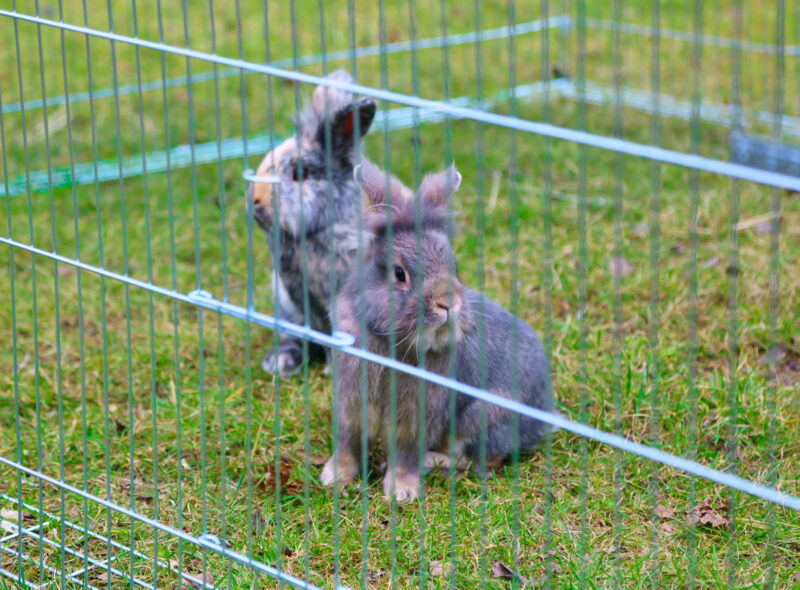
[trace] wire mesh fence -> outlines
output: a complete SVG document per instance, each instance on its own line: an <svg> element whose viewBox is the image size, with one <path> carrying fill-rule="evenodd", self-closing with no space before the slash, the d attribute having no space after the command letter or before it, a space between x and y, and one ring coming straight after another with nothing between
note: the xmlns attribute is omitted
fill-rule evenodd
<svg viewBox="0 0 800 590"><path fill-rule="evenodd" d="M18 1L0 8L0 138L3 160L3 335L0 364L0 567L3 583L33 587L426 587L698 585L790 587L800 579L800 499L797 494L800 346L797 339L800 170L798 80L800 12L782 2L658 3L347 2L146 3L110 0L103 6ZM532 450L525 437L536 424L560 428ZM428 460L429 474L404 480L397 468ZM385 410L382 449L372 442L376 407ZM440 437L402 439L407 428ZM523 321L507 319L483 295ZM473 412L471 437L460 430ZM447 320L431 329L434 310ZM354 475L350 485L325 484Z"/></svg>

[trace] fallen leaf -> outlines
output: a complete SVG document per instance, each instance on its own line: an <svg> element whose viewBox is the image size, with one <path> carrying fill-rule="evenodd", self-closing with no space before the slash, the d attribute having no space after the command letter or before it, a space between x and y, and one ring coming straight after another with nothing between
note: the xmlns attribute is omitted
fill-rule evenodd
<svg viewBox="0 0 800 590"><path fill-rule="evenodd" d="M660 518L664 519L671 518L675 515L674 510L668 507L658 504L654 509L654 513Z"/></svg>
<svg viewBox="0 0 800 590"><path fill-rule="evenodd" d="M670 535L675 533L675 529L670 523L664 522L660 524L660 529L662 533L666 535Z"/></svg>
<svg viewBox="0 0 800 590"><path fill-rule="evenodd" d="M692 526L707 526L713 528L724 528L729 522L727 518L711 505L711 498L706 498L699 504L691 508L687 513L687 522Z"/></svg>
<svg viewBox="0 0 800 590"><path fill-rule="evenodd" d="M707 260L699 266L703 269L707 269L717 265L720 263L721 259L719 256L713 256L713 257Z"/></svg>
<svg viewBox="0 0 800 590"><path fill-rule="evenodd" d="M434 560L429 563L429 572L430 576L435 577L450 577L454 571L454 567L452 561L446 564L443 562L438 560Z"/></svg>
<svg viewBox="0 0 800 590"><path fill-rule="evenodd" d="M74 506L69 509L68 514L69 519L74 521L78 519L81 515L81 511L78 507Z"/></svg>
<svg viewBox="0 0 800 590"><path fill-rule="evenodd" d="M304 482L298 480L292 477L292 465L290 461L287 457L282 457L280 461L279 473L276 478L276 474L274 462L272 462L268 465L263 477L256 483L267 492L274 493L279 476L280 482L280 490L283 494L292 495L298 495L304 488Z"/></svg>
<svg viewBox="0 0 800 590"><path fill-rule="evenodd" d="M495 561L492 567L492 571L491 572L493 577L502 579L511 580L516 579L523 585L530 583L527 579L512 570L507 566L501 562Z"/></svg>
<svg viewBox="0 0 800 590"><path fill-rule="evenodd" d="M492 576L496 578L507 579L514 579L513 571L501 562L497 561L493 563L492 572Z"/></svg>
<svg viewBox="0 0 800 590"><path fill-rule="evenodd" d="M612 256L609 261L609 269L613 277L622 278L627 277L633 273L635 269L634 265L629 260L623 256Z"/></svg>
<svg viewBox="0 0 800 590"><path fill-rule="evenodd" d="M186 459L185 458L181 458L181 464L182 468L186 470L190 470L192 469L190 465Z"/></svg>
<svg viewBox="0 0 800 590"><path fill-rule="evenodd" d="M785 359L787 353L786 346L782 344L778 344L773 346L763 355L759 359L759 364L766 365L779 363Z"/></svg>

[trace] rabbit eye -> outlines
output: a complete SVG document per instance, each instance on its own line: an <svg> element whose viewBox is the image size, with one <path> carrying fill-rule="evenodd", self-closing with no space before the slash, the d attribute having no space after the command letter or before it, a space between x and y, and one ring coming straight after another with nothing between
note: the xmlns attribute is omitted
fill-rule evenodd
<svg viewBox="0 0 800 590"><path fill-rule="evenodd" d="M406 281L406 276L405 272L402 267L398 266L394 266L394 274L395 278L398 282L405 283Z"/></svg>
<svg viewBox="0 0 800 590"><path fill-rule="evenodd" d="M307 166L301 166L300 163L296 163L292 171L292 178L294 182L305 181L309 175L309 171Z"/></svg>

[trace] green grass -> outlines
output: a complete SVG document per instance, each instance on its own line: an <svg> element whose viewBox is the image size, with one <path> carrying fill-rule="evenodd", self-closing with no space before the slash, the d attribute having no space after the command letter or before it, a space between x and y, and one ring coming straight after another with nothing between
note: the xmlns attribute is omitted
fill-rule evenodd
<svg viewBox="0 0 800 590"><path fill-rule="evenodd" d="M322 586L333 586L337 570L348 587L446 586L447 562L453 561L457 587L505 587L511 582L491 576L495 560L507 564L533 583L549 576L556 587L682 587L692 578L704 587L792 586L800 582L800 515L561 432L553 437L551 459L543 451L488 479L427 477L425 503L396 509L383 500L377 457L368 484L337 498L319 486L319 460L331 452L331 378L314 365L307 376L276 383L259 368L260 357L274 343L271 332L122 285L18 249L2 248L0 347L0 455L46 472L87 490L194 535L210 532L226 539L232 548ZM365 142L370 157L412 184L417 144L422 173L442 167L451 154L463 175L456 245L462 280L520 314L549 344L559 411L611 432L619 426L626 436L720 469L729 469L727 441L736 412L736 472L762 482L798 494L799 373L800 197L702 173L698 201L696 373L690 365L691 179L689 171L661 165L657 246L641 226L653 227L651 163L624 157L622 209L616 213L615 154L458 120L447 130L440 124L385 135L377 128ZM261 153L248 159L11 199L0 203L2 235L66 255L119 272L185 293L197 286L246 305L249 237L241 170L257 165ZM8 177L52 166L116 157L178 145L270 131L287 136L294 107L311 89L273 79L270 97L264 76L246 76L243 89L237 78L198 85L166 91L168 122L161 90L131 96L85 103L48 109L49 153L42 110L4 116L4 165ZM243 588L254 581L251 572L126 518L67 494L64 516L198 575L205 559L214 582ZM49 97L64 93L59 32L42 28L42 69L35 26L18 24L24 99L41 97L40 71ZM777 198L782 210L779 263L776 340L786 350L773 380L762 360L770 344L770 236L751 228L734 231L730 222L735 193L741 221L768 213ZM743 55L741 100L747 108L769 109L774 101L774 57ZM691 46L664 40L661 55L661 90L689 101L692 91ZM701 93L708 102L731 102L733 65L730 51L705 47ZM59 490L1 467L0 491L60 514ZM0 18L0 91L5 105L21 98L13 22ZM650 88L651 48L648 38L623 38L625 85ZM605 84L613 80L612 35L591 30L586 42L588 78ZM263 62L267 53L260 2L243 2L242 57ZM507 41L482 44L483 89L487 94L509 85ZM476 94L475 47L449 51L451 96ZM70 93L89 89L85 37L69 34L64 53ZM270 3L270 58L292 57L289 3ZM297 2L298 56L321 51L318 4ZM256 308L271 313L266 242L257 230L251 235ZM517 39L516 80L520 83L541 79L541 35ZM421 95L437 99L445 93L441 50L420 53L419 82ZM239 56L233 3L215 3L216 49L220 55ZM324 7L327 50L349 48L348 12L333 4ZM633 273L621 279L618 293L620 347L615 343L615 289L609 269L617 226ZM771 43L775 12L747 2L744 37ZM113 84L110 43L93 38L90 42L93 89ZM357 45L379 43L377 3L357 3ZM212 50L207 6L192 3L189 31L193 49ZM688 525L686 511L704 498L736 528ZM661 145L688 151L691 127L685 121L661 120ZM626 108L622 135L636 142L651 143L651 118ZM411 92L409 55L388 56L388 88ZM408 5L386 6L387 41L409 38ZM574 40L552 32L550 61L575 74ZM700 153L726 160L725 128L701 126ZM733 11L706 6L706 33L734 36ZM692 30L691 2L662 7L662 27ZM136 50L118 43L115 48L119 84L136 82ZM447 2L448 33L475 29L472 7ZM441 34L439 8L417 6L416 35L426 37ZM553 123L576 129L580 124L578 105L560 98L552 103ZM179 4L165 3L165 40L185 45ZM587 107L586 129L612 136L613 108ZM504 2L481 2L482 28L503 26L508 18ZM549 161L556 197L550 205L550 266L547 274L544 177ZM158 39L158 17L151 5L138 6L140 37ZM359 82L380 85L381 59L365 58L358 63ZM577 205L583 161L587 196L585 251L581 245ZM162 78L159 53L140 51L142 80ZM128 2L113 2L116 32L134 33ZM628 2L623 20L649 25L649 8ZM519 117L540 121L546 114L541 102L517 104ZM516 6L517 23L541 17L537 2ZM166 77L186 75L186 60L166 55ZM798 95L795 63L787 60L786 97ZM612 18L611 2L591 3L590 16ZM800 19L787 14L786 40L800 38ZM80 3L67 2L65 19L82 24ZM152 562L135 560L136 574L152 581ZM107 29L106 11L91 12L90 25ZM60 569L59 551L45 548L48 564ZM735 318L736 358L730 367L731 323ZM580 269L585 268L585 318L582 322ZM66 531L68 547L80 549L84 538ZM104 559L106 543L91 541L92 555ZM740 273L727 273L735 242ZM786 100L786 114L800 116L797 100ZM362 577L365 526L369 576ZM161 570L160 585L176 584L175 576ZM4 554L1 566L16 572L14 560ZM129 555L118 553L121 570L130 568ZM191 62L192 72L209 71L207 63ZM652 517L656 503L668 508L663 517ZM274 490L277 463L283 486ZM59 519L48 523L58 539ZM35 563L25 571L39 581Z"/></svg>

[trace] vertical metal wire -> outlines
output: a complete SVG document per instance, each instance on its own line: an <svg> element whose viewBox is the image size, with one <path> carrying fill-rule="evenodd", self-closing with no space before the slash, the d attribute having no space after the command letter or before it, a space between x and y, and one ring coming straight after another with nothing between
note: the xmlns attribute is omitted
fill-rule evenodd
<svg viewBox="0 0 800 590"><path fill-rule="evenodd" d="M47 103L47 92L45 78L44 56L41 26L37 24L38 59L44 129L45 149L48 179L48 192L51 223L51 247L53 251L58 251L57 242L55 206L52 184L52 163L50 145L50 130ZM62 379L62 362L60 312L60 303L58 261L53 259L54 311L55 315L54 322L56 341L56 370L57 410L59 437L60 479L64 481L63 402ZM62 489L59 530L60 540L60 579L63 586L66 575L65 568L64 506L65 497ZM43 498L40 493L38 506L40 518L40 563L44 564L43 540L42 536L43 526L42 514L43 506ZM39 16L39 1L34 2L35 14ZM44 458L40 456L40 468ZM41 576L45 573L42 567Z"/></svg>
<svg viewBox="0 0 800 590"><path fill-rule="evenodd" d="M741 182L733 178L730 196L729 225L728 229L729 239L727 274L727 302L726 307L728 323L727 329L728 351L728 419L726 459L727 463L726 469L733 473L738 472L738 314L737 306L738 300L739 248L737 226L739 219L739 206ZM734 2L734 34L737 44L733 52L732 102L733 112L732 129L739 129L743 123L741 87L742 79L742 50L744 7L741 0ZM728 488L728 545L726 559L727 584L730 588L736 585L737 575L737 548L738 530L736 518L738 495L732 488Z"/></svg>
<svg viewBox="0 0 800 590"><path fill-rule="evenodd" d="M519 317L519 218L520 208L519 191L518 138L516 129L511 129L509 135L509 162L510 176L509 183L510 219L510 266L511 278L510 311L513 316ZM522 525L520 502L522 491L520 484L520 421L518 413L512 413L511 419L512 439L511 467L512 475L512 511L511 526L512 548L512 567L514 572L520 572L520 544ZM516 94L517 80L517 42L513 27L516 21L516 8L514 0L509 0L506 9L507 23L509 28L508 51L509 114L513 117L518 117L518 107ZM514 351L511 366L511 397L516 401L520 401L519 328L518 322L512 322L509 337L509 350ZM512 586L516 587L521 583L516 575L512 580Z"/></svg>
<svg viewBox="0 0 800 590"><path fill-rule="evenodd" d="M765 401L767 416L766 436L767 440L767 469L766 484L772 486L777 484L779 467L776 435L777 425L777 390L779 386L776 368L777 356L775 352L779 337L778 331L780 294L780 242L781 220L781 190L771 189L771 210L769 280L767 356L769 367L770 383L766 386ZM772 134L776 140L781 139L783 125L782 121L785 107L785 0L776 0L775 42L777 49L775 57L775 86L773 111L774 115ZM765 555L767 566L764 588L774 588L776 584L776 560L775 545L777 522L777 507L770 502L767 506L766 526L767 526Z"/></svg>
<svg viewBox="0 0 800 590"><path fill-rule="evenodd" d="M170 151L171 137L169 119L169 105L166 81L166 55L160 51L160 65L162 85L162 100L165 150L166 158L166 172L167 190L171 270L171 287L177 291L176 237L175 232L175 216L174 197L172 187L172 171ZM153 510L154 518L159 518L159 497L158 490L159 478L158 425L157 407L158 401L156 388L154 386L151 397L151 401L153 420L153 487L154 505ZM178 333L179 309L177 300L173 300L172 310L174 347L173 356L176 366L176 376L179 376L179 346ZM158 531L154 530L153 564L154 576L154 587L158 585L158 560L159 540ZM161 0L156 0L158 20L159 41L164 43L164 23ZM179 560L179 572L182 564ZM180 387L179 380L176 387Z"/></svg>
<svg viewBox="0 0 800 590"><path fill-rule="evenodd" d="M452 571L457 575L457 547L459 543L458 535L457 491L456 470L450 468L448 481L450 526L450 545L448 549ZM450 76L449 53L446 41L448 35L447 22L447 6L445 0L440 0L439 4L441 37L446 40L442 45L442 66L443 100L447 103L450 99ZM448 415L449 419L448 448L453 464L457 458L454 453L457 448L456 431L456 393L452 389L449 393ZM448 115L444 121L445 143L445 161L451 161L453 156L452 145L452 119ZM456 378L456 346L452 328L449 337L449 377ZM448 220L448 235L452 241L454 231L452 220ZM452 283L448 288L448 298L452 301ZM450 268L450 276L455 276L455 268Z"/></svg>
<svg viewBox="0 0 800 590"><path fill-rule="evenodd" d="M475 178L477 199L476 226L477 248L477 288L480 293L485 293L485 233L486 229L485 194L486 183L484 157L484 139L485 127L483 123L476 122L475 156L476 170ZM487 460L488 409L486 403L481 403L479 418L480 437L479 444L478 471L481 475L479 510L479 547L485 547L489 544L487 519L489 507ZM485 300L481 298L476 311L479 337L478 366L479 383L481 388L486 389L488 382L486 343L486 323ZM475 80L476 90L475 97L477 104L483 107L484 87L482 48L480 39L481 25L481 8L479 0L474 0L473 5L477 37L475 45ZM488 552L482 551L479 557L480 587L485 589L487 584L488 560Z"/></svg>
<svg viewBox="0 0 800 590"><path fill-rule="evenodd" d="M612 350L614 365L613 399L614 411L614 430L617 435L623 436L623 349L621 278L621 272L612 272L613 284L612 304L614 321ZM613 517L614 573L614 588L623 587L622 572L623 516L622 509L624 484L625 454L617 449L614 454L613 495L614 513ZM623 233L624 197L624 157L620 154L616 154L614 160L614 264L621 266L624 256ZM614 121L614 137L622 138L624 134L622 95L624 80L622 65L622 34L617 27L612 33L613 51ZM615 23L621 23L623 18L623 0L614 0L613 19Z"/></svg>
<svg viewBox="0 0 800 590"><path fill-rule="evenodd" d="M207 534L209 525L207 475L208 464L206 402L205 375L205 346L203 334L204 312L198 307L198 335L200 362L199 391L200 395L201 467L202 525L203 534ZM218 191L217 202L220 208L220 237L222 250L223 300L228 302L228 276L225 203L225 188L221 149L222 129L220 118L220 107L218 69L217 64L212 64L215 113L215 125L217 141L217 169ZM213 0L209 0L208 4L211 45L211 53L217 54L216 16ZM202 578L206 579L208 572L208 550L202 549ZM220 375L220 390L224 383L223 368L221 364L218 368ZM221 312L217 312L217 328L221 330ZM241 48L241 31L237 27L239 44ZM243 131L242 137L246 145L247 133ZM238 0L236 4L236 14L238 18ZM224 412L224 395L221 399ZM218 358L220 362L223 357L221 354ZM246 156L243 163L247 166ZM242 54L240 49L239 57L241 60ZM219 353L225 353L220 348ZM225 539L224 532L221 539Z"/></svg>
<svg viewBox="0 0 800 590"><path fill-rule="evenodd" d="M648 391L650 402L650 441L653 446L660 446L660 379L659 334L660 313L659 306L660 279L659 268L660 248L661 164L654 161L651 170L650 220L650 251L649 255L650 297L648 312ZM652 98L651 143L658 146L661 141L660 96L661 73L660 58L660 0L651 0L651 94ZM656 589L661 583L659 520L654 511L660 496L660 464L653 464L648 482L648 489L651 504L650 525L650 550L648 566L651 586Z"/></svg>
<svg viewBox="0 0 800 590"><path fill-rule="evenodd" d="M543 333L544 347L549 362L547 366L552 366L552 357L554 341L553 328L552 276L553 272L552 204L553 190L553 142L551 138L544 138L543 184L543 257L542 278L544 290L544 329ZM555 485L554 474L553 440L549 435L541 442L545 466L545 487L543 531L544 535L542 546L544 557L544 567L546 584L552 588L554 574L553 557L556 539L553 529L553 509L555 501L553 490ZM542 103L543 114L541 119L546 123L552 123L551 57L550 59L551 44L549 27L543 27L541 34L541 76L545 85ZM540 0L541 19L550 19L550 0Z"/></svg>
<svg viewBox="0 0 800 590"><path fill-rule="evenodd" d="M10 287L9 300L10 306L12 342L14 414L15 444L15 454L17 463L22 464L20 415L19 375L17 332L16 299L16 276L15 247L9 246L9 275ZM3 172L3 182L6 195L9 195L9 175L5 126L5 118L0 114L0 147L2 152ZM16 477L17 507L17 521L22 523L22 472L17 470ZM6 196L7 230L9 238L13 240L13 229L11 203L11 199ZM17 567L19 572L23 572L22 563L22 536L17 534L16 541ZM3 101L2 94L2 88L0 84L0 113L2 112Z"/></svg>
<svg viewBox="0 0 800 590"><path fill-rule="evenodd" d="M273 392L273 426L275 450L275 513L274 518L276 567L280 572L283 552L283 522L280 498L281 480L280 464L281 446L281 424L280 409L281 379L276 371L272 378ZM253 213L253 203L248 199L246 204L247 212L247 251L248 269L247 273L248 309L254 308L253 243L254 218ZM272 246L273 272L277 272L276 261L280 260L279 205L276 199L272 199L272 235L267 237ZM267 108L269 144L275 145L273 93L272 78L268 75L265 80L267 87ZM264 0L262 5L265 39L265 61L270 64L271 58L269 4L268 0ZM277 297L277 292L273 292L273 308L276 319L281 319L281 312ZM248 322L247 331L247 349L248 367L250 363L250 335ZM280 344L279 331L273 333L273 346L276 350ZM251 426L248 419L248 441ZM279 586L284 587L282 580ZM273 158L272 166L276 165ZM248 384L250 378L248 369Z"/></svg>
<svg viewBox="0 0 800 590"><path fill-rule="evenodd" d="M429 562L427 535L429 531L427 515L427 487L425 478L421 476L420 487L418 521L419 531L419 587L424 589L427 585ZM415 211L415 246L417 254L417 271L414 279L417 301L417 330L421 331L424 321L425 307L422 293L423 271L421 262L422 242L422 212L420 206ZM419 59L417 46L416 15L416 0L408 0L409 31L411 67L411 86L413 95L420 96L419 75ZM427 436L427 399L428 383L420 379L418 393L418 430L421 434L418 443L418 450L420 465L424 465L424 460L428 445ZM413 187L419 186L421 175L421 166L419 116L418 110L414 108L412 119L413 167ZM419 354L419 368L425 368L427 361L425 354Z"/></svg>
<svg viewBox="0 0 800 590"><path fill-rule="evenodd" d="M121 234L123 253L123 271L126 277L129 273L128 237L127 228L127 212L123 168L123 160L122 137L120 122L120 114L119 91L116 51L116 43L110 42L114 103L114 111L116 135L120 201ZM134 403L132 349L130 284L124 284L125 300L126 334L127 353L129 425L128 423L130 450L129 481L131 493L131 508L135 509L135 459L133 449L133 434L135 430L133 407ZM109 31L114 31L113 13L111 0L107 0L107 8ZM110 588L111 574L112 562L110 558L107 562L108 584ZM130 556L130 569L133 574L133 555L131 551ZM109 526L109 543L112 539L112 532ZM130 526L133 530L133 520Z"/></svg>
<svg viewBox="0 0 800 590"><path fill-rule="evenodd" d="M137 101L139 120L140 150L142 155L142 183L144 212L147 267L147 281L153 283L153 266L150 201L146 149L146 139L144 119L144 102L142 90L141 53L138 45L135 49L135 55L137 78ZM154 292L148 291L148 328L150 367L150 397L153 402L152 411L156 414L155 400L157 396L157 389L154 314ZM135 430L133 426L134 420L134 406L133 399L129 399L129 430L130 460L133 467L134 461ZM134 32L134 36L138 38L139 32L138 12L136 0L131 1ZM130 577L134 577L135 560L133 551L130 553ZM135 524L131 519L130 528L131 548L135 537ZM135 494L131 493L131 509L135 507ZM153 574L155 585L157 585L157 566ZM153 499L157 502L157 493L153 493ZM157 531L151 530L155 537ZM133 477L133 468L130 475ZM133 491L133 481L131 481Z"/></svg>
<svg viewBox="0 0 800 590"><path fill-rule="evenodd" d="M307 224L304 207L299 207L299 230L302 276L302 310L304 325L310 326L310 301L308 267L308 253ZM302 339L303 414L303 433L307 456L308 452L310 389L310 347L308 339ZM309 539L310 523L308 485L307 478L304 485L303 560L305 579L309 579L310 571L310 543ZM292 39L292 66L295 71L299 71L299 38L297 24L297 14L295 0L291 0L290 7ZM301 134L305 131L298 126L296 133L296 139L299 153L297 165L302 169L305 164L303 160ZM299 85L294 85L294 101L295 113L300 113L300 90ZM298 192L302 195L304 173L299 173L298 178ZM280 471L280 456L275 457L276 462L275 469L276 473Z"/></svg>
<svg viewBox="0 0 800 590"><path fill-rule="evenodd" d="M578 376L579 396L579 415L581 423L588 423L590 418L589 409L590 401L588 387L586 314L587 310L587 272L588 260L587 237L587 148L581 144L578 148L578 228L579 234L578 257L578 294L577 317L579 329L579 372ZM582 437L579 442L581 472L579 489L580 513L580 529L578 581L580 585L585 586L589 584L587 568L589 564L589 530L588 513L589 483L588 479L589 465L589 454L588 441ZM587 128L586 73L587 50L586 45L586 0L577 0L577 76L578 98L578 128L584 132Z"/></svg>
<svg viewBox="0 0 800 590"><path fill-rule="evenodd" d="M106 286L105 277L100 276L100 289L102 348L102 366L104 434L106 479L105 484L106 497L111 500L111 488L110 431L110 422L108 413L109 397L108 352ZM91 44L89 35L86 35L86 53L89 91L90 121L92 152L92 157L95 181L94 180L99 264L101 268L105 268L105 262L103 236L103 223L98 168L98 154L95 106L91 90L93 86ZM111 525L112 511L107 507L106 514L106 552L111 555ZM84 574L84 584L88 584L88 539L84 547L86 570ZM89 27L88 9L86 0L82 0L83 8L84 25ZM88 526L88 505L84 505L85 522ZM84 451L87 455L84 460L88 461L88 449L85 443ZM85 441L89 438L84 431ZM85 472L85 478L89 477ZM108 571L109 581L111 577Z"/></svg>
<svg viewBox="0 0 800 590"><path fill-rule="evenodd" d="M386 236L387 249L386 256L387 275L385 280L391 285L394 254L394 242L393 195L390 188L391 154L388 117L384 115L383 144L383 161L386 172L385 183L387 221ZM397 461L397 377L395 369L389 372L389 409L390 421L388 437L387 461L387 474L396 473ZM389 585L394 590L397 583L397 547L398 513L396 498L396 478L392 477L390 489L390 529L391 563ZM389 89L388 72L386 22L386 9L384 0L378 0L378 10L379 52L381 88ZM394 360L397 358L396 303L393 290L389 289L388 297L389 357ZM388 104L384 103L382 106L384 114L388 114ZM368 429L362 431L362 438L367 437ZM365 314L362 314L362 322L366 322Z"/></svg>
<svg viewBox="0 0 800 590"><path fill-rule="evenodd" d="M698 338L697 326L698 316L698 268L697 264L699 240L698 227L700 184L700 176L696 170L690 170L689 254L688 273L689 287L688 340L689 345L687 365L688 377L688 457L696 461L699 435L697 374ZM693 4L693 30L694 34L693 51L692 110L690 124L690 149L692 153L699 153L701 135L700 116L702 104L703 25L703 0L695 0ZM697 559L697 529L690 522L687 529L686 546L687 576L686 587L693 588L695 583ZM695 506L697 494L697 478L690 478L687 496L687 502L690 507Z"/></svg>
<svg viewBox="0 0 800 590"><path fill-rule="evenodd" d="M369 516L368 509L369 495L368 476L369 472L368 457L368 439L366 435L361 436L361 462L360 469L361 477L360 500L361 524L362 531L361 538L361 588L367 590L369 564ZM357 267L360 295L358 304L360 309L366 309L365 288L366 284L365 263L365 226L363 216L359 215L357 219L358 234L357 257ZM354 0L348 0L348 17L350 64L354 80L358 80L358 71L355 10ZM360 360L360 379L361 433L368 433L368 363L364 360ZM359 341L363 349L367 347L367 329L364 314L359 315ZM340 507L339 502L340 498L338 488L334 485L334 508L338 517ZM338 419L334 410L333 427L333 439L335 447L338 435ZM337 517L335 532L335 540L340 542L339 521ZM337 455L334 447L334 471L338 470ZM338 391L334 389L334 400L338 400Z"/></svg>
<svg viewBox="0 0 800 590"><path fill-rule="evenodd" d="M75 163L73 148L72 118L70 100L65 31L61 28L60 33L62 74L64 90L67 127L67 141L69 156L69 165L70 177L74 179ZM78 313L80 358L85 359L84 351L83 304L82 272L81 268L76 268L77 303ZM77 187L73 184L71 188L75 246L75 259L80 260L79 212L77 201ZM85 364L82 359L80 363L81 401L82 413L85 419L86 395ZM61 492L62 522L61 540L64 541L63 520L65 493L63 488ZM63 1L59 0L58 7L59 20L63 21ZM86 452L83 456L84 466L84 488L86 481ZM62 427L61 433L63 449L63 419L59 421ZM61 478L63 482L65 476L63 469L63 454ZM14 280L12 271L12 294ZM88 516L84 512L84 519ZM84 418L84 433L85 431L85 420ZM86 580L84 575L84 585Z"/></svg>
<svg viewBox="0 0 800 590"><path fill-rule="evenodd" d="M195 155L196 134L191 60L187 57L185 61L187 80L187 97L191 187L193 219L196 289L202 289L202 265L200 241L198 202L198 192L197 169ZM180 367L180 348L178 330L178 314L175 318L175 370L176 384L175 395L177 436L176 441L177 500L176 505L177 513L176 517L178 529L183 529L183 507L184 501L183 478L183 443L182 420L183 409L182 404L182 385ZM186 0L181 0L181 6L184 42L185 47L191 47L189 27L189 14ZM178 570L184 572L183 540L178 541ZM202 344L202 312L199 312L198 325L198 335ZM200 364L204 354L201 350Z"/></svg>
<svg viewBox="0 0 800 590"><path fill-rule="evenodd" d="M38 470L42 471L43 467L42 462L43 458L41 440L41 405L38 312L37 265L36 254L31 254L31 297L33 330L34 386L36 417L36 461ZM22 58L18 22L14 19L15 42L17 62L17 75L19 90L20 103L24 104L24 87L22 71ZM22 127L22 134L26 181L30 178L30 148L27 135L25 109L23 105L20 111ZM31 244L35 244L33 215L33 203L30 183L26 182L26 190L29 234L29 240ZM39 583L43 584L44 576L43 561L44 557L43 542L40 535L38 548L39 556ZM43 493L42 482L37 483L37 505L41 508L43 500ZM39 528L43 526L40 510ZM22 522L20 506L18 523ZM11 4L16 11L16 0ZM19 493L21 499L21 484ZM20 572L22 570L20 560Z"/></svg>

